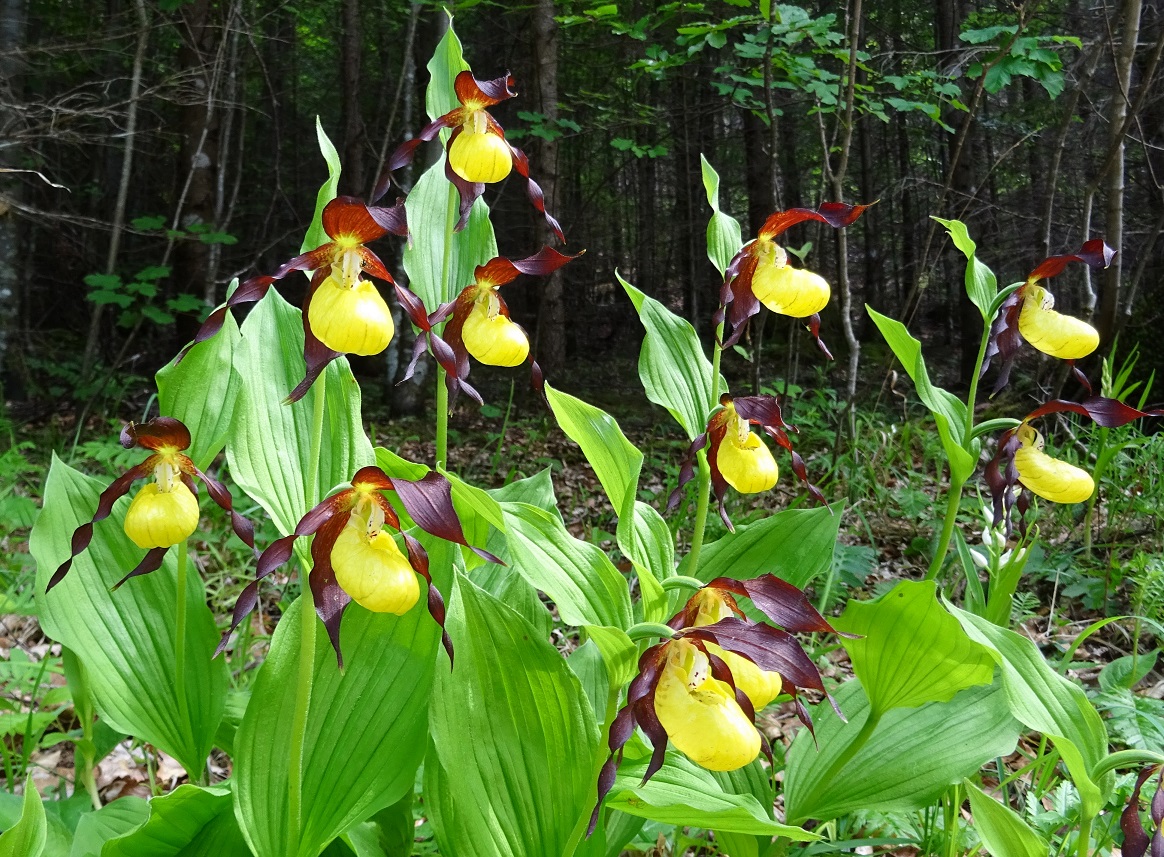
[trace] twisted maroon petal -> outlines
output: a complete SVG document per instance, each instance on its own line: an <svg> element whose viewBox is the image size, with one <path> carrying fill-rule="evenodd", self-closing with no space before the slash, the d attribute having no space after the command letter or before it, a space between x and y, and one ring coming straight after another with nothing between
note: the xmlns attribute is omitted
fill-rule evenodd
<svg viewBox="0 0 1164 857"><path fill-rule="evenodd" d="M450 660L450 669L452 669L454 657L454 650L452 641L445 628L446 613L443 598L433 583L429 568L429 561L427 553L421 544L409 534L401 532L405 542L410 564L414 570L424 578L427 583L427 604L430 614L441 629L442 644L447 653Z"/></svg>

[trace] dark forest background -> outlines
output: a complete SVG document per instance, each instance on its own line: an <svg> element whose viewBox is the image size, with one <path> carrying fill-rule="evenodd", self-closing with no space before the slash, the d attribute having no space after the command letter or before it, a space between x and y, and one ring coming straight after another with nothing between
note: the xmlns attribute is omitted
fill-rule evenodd
<svg viewBox="0 0 1164 857"><path fill-rule="evenodd" d="M1160 86L1164 25L1161 0L994 2L890 0L797 6L749 2L457 2L455 26L478 78L513 72L520 95L493 112L525 150L573 249L588 250L557 279L525 283L506 292L515 317L535 333L537 356L551 373L634 354L641 332L613 271L682 312L708 338L719 283L705 253L706 203L699 166L702 152L724 177L722 200L750 237L773 209L837 200L879 203L845 234L799 225L785 239L835 285L824 332L836 355L826 382L850 393L887 365L861 305L904 319L928 341L950 385L962 381L981 332L961 288L964 261L929 215L962 219L1003 284L1020 280L1046 255L1073 251L1089 236L1102 236L1121 252L1107 272L1072 269L1053 284L1060 310L1092 319L1107 349L1140 343L1148 366L1162 366L1160 284L1164 269L1164 86ZM297 251L326 171L316 143L316 116L343 156L341 192L366 196L390 150L424 126L425 64L446 25L445 3L386 0L104 0L0 0L0 288L0 371L6 400L30 415L126 392L175 354L233 278L270 270ZM811 371L796 360L812 341L787 319L760 318L728 368L758 384ZM516 178L487 191L503 255L531 254L545 238ZM1027 384L1062 385L1062 371L1027 354ZM389 380L397 359L359 364L363 374ZM404 407L410 397L384 383L384 404ZM386 243L377 250L397 268L400 246ZM284 291L293 302L307 281L290 281Z"/></svg>

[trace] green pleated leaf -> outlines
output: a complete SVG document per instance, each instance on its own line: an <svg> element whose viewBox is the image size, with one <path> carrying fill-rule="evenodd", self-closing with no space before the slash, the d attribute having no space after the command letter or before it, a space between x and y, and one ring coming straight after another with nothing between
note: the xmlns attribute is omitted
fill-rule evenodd
<svg viewBox="0 0 1164 857"><path fill-rule="evenodd" d="M241 377L233 370L233 358L240 339L239 328L229 313L221 331L209 340L194 346L180 363L170 362L156 374L160 415L178 418L191 432L192 444L187 453L204 471L226 444L232 425Z"/></svg>
<svg viewBox="0 0 1164 857"><path fill-rule="evenodd" d="M314 506L320 497L308 497L307 463L310 459L315 401L324 381L321 377L299 403L283 404L285 397L305 375L301 314L273 290L250 313L242 326L242 341L235 353L235 369L246 382L240 385L234 431L226 454L234 480L265 509L282 533L290 533L307 510ZM318 473L316 477L317 493L322 495L338 484L349 482L358 469L373 462L373 451L362 427L360 389L343 357L326 368L326 408Z"/></svg>
<svg viewBox="0 0 1164 857"><path fill-rule="evenodd" d="M983 315L985 321L990 322L986 317L990 307L997 294L997 279L993 272L976 257L976 243L970 238L966 225L957 220L949 220L933 217L933 219L945 227L953 243L967 259L965 275L965 287L971 301Z"/></svg>
<svg viewBox="0 0 1164 857"><path fill-rule="evenodd" d="M47 634L74 652L85 669L97 710L109 726L160 747L179 761L194 777L203 768L224 710L227 671L223 660L210 660L219 636L197 572L187 576L185 660L186 708L181 709L173 677L177 662L175 635L177 584L175 552L170 550L158 571L129 581L115 592L110 588L138 563L143 555L121 528L129 499L119 501L110 517L96 525L91 546L75 559L66 578L46 595L43 590L58 566L69 556L72 532L91 518L104 484L81 474L54 456L45 488L44 507L33 530L29 545L36 561L40 620Z"/></svg>
<svg viewBox="0 0 1164 857"><path fill-rule="evenodd" d="M560 516L552 482L552 469L548 467L533 476L517 480L497 489L493 489L487 492L498 502L520 502L532 505Z"/></svg>
<svg viewBox="0 0 1164 857"><path fill-rule="evenodd" d="M527 504L506 502L503 507L511 555L515 562L515 568L530 584L548 595L557 607L562 621L569 625L603 625L626 629L632 623L630 599L626 581L604 552L595 545L574 538L557 516Z"/></svg>
<svg viewBox="0 0 1164 857"><path fill-rule="evenodd" d="M967 412L965 403L948 391L933 384L929 377L919 341L911 336L904 325L866 306L867 311L913 382L919 398L934 416L950 466L951 479L963 483L974 470L978 458L977 454L972 455L965 449Z"/></svg>
<svg viewBox="0 0 1164 857"><path fill-rule="evenodd" d="M970 638L955 619L937 600L934 581L902 581L886 594L872 602L850 601L842 617L833 623L838 629L863 636L855 640L842 640L877 717L892 709L914 707L928 702L948 700L964 688L991 683L994 665L988 651Z"/></svg>
<svg viewBox="0 0 1164 857"><path fill-rule="evenodd" d="M444 176L444 156L426 170L407 197L406 208L411 240L403 252L403 264L409 279L409 288L421 298L429 312L433 312L440 304L453 299L466 287L474 282L474 268L499 255L496 240L486 204L480 198L475 202L466 227L458 232L451 232L458 219L459 198L455 188ZM451 236L446 257L445 234Z"/></svg>
<svg viewBox="0 0 1164 857"><path fill-rule="evenodd" d="M971 807L974 826L982 840L982 844L993 857L1045 857L1049 852L1049 844L1037 833L1013 810L990 797L970 781L964 780Z"/></svg>
<svg viewBox="0 0 1164 857"><path fill-rule="evenodd" d="M636 816L667 823L755 835L785 836L794 841L811 841L821 838L816 834L772 820L770 798L763 804L753 792L757 780L763 780L763 772L757 761L740 771L718 774L697 766L680 753L668 750L665 763L646 785L640 785L650 757L624 761L615 783L604 805Z"/></svg>
<svg viewBox="0 0 1164 857"><path fill-rule="evenodd" d="M579 839L589 811L600 738L594 715L577 678L554 647L536 637L533 628L513 611L464 579L456 580L447 626L457 645L455 669L438 668L429 718L436 753L425 765L438 762L445 773L438 795L426 789L426 798L442 801L434 820L442 852L454 854L523 855L549 857L568 854Z"/></svg>
<svg viewBox="0 0 1164 857"><path fill-rule="evenodd" d="M637 671L638 650L636 645L623 630L605 626L589 625L584 627L590 640L594 642L601 654L607 671L608 679L613 685L621 687L631 680Z"/></svg>
<svg viewBox="0 0 1164 857"><path fill-rule="evenodd" d="M740 224L733 218L720 210L719 201L720 176L701 153L701 163L702 177L708 201L713 213L707 228L707 251L709 259L723 277L731 261L743 246L742 234Z"/></svg>
<svg viewBox="0 0 1164 857"><path fill-rule="evenodd" d="M616 272L615 276L632 301L646 332L638 362L639 375L649 400L665 407L686 432L690 441L706 430L708 416L716 400L711 363L706 356L695 329L689 322L673 313L658 301L647 296L625 280ZM727 390L726 383L720 389Z"/></svg>
<svg viewBox="0 0 1164 857"><path fill-rule="evenodd" d="M224 787L204 788L192 785L183 785L169 794L154 798L148 803L149 816L145 823L128 834L109 840L100 852L101 857L220 857L246 857L250 854L234 816L230 790Z"/></svg>
<svg viewBox="0 0 1164 857"><path fill-rule="evenodd" d="M134 795L118 799L96 811L82 816L77 825L69 857L101 857L105 843L136 830L146 821L149 815L149 806L147 801Z"/></svg>
<svg viewBox="0 0 1164 857"><path fill-rule="evenodd" d="M982 618L952 607L951 611L971 639L982 645L1002 670L1002 678L1013 716L1028 728L1042 733L1052 740L1063 759L1080 794L1085 812L1093 814L1099 811L1113 787L1114 777L1109 773L1097 782L1091 779L1091 772L1097 763L1106 756L1108 741L1104 722L1081 688L1056 672L1046 661L1033 641L1026 637L999 627Z"/></svg>
<svg viewBox="0 0 1164 857"><path fill-rule="evenodd" d="M0 857L41 857L46 845L48 834L48 825L43 804L30 776L26 780L21 816L15 825L0 835Z"/></svg>
<svg viewBox="0 0 1164 857"><path fill-rule="evenodd" d="M311 223L305 235L300 252L303 252L317 248L331 240L324 230L322 223L322 212L327 203L337 196L341 166L338 152L323 128L320 119L316 116L316 132L318 145L327 167L328 177L317 192L316 204Z"/></svg>
<svg viewBox="0 0 1164 857"><path fill-rule="evenodd" d="M869 703L858 680L842 684L835 696L849 723L843 723L826 703L815 707L816 742L806 729L797 736L788 752L785 795L786 817L790 822L803 823L810 819L825 821L858 810L901 812L923 809L937 800L951 785L972 774L991 759L1012 753L1022 727L1009 712L1005 692L999 684L965 689L947 702L931 702L918 707L895 709L883 716L865 745L829 779L833 765L860 734L869 717Z"/></svg>
<svg viewBox="0 0 1164 857"><path fill-rule="evenodd" d="M314 679L307 717L301 826L296 844L289 841L288 800L291 730L297 690L301 632L302 599L296 601L277 626L269 655L256 680L248 709L235 741L235 794L239 821L256 857L315 857L327 842L410 792L425 746L426 709L431 690L439 630L422 603L401 617L371 613L353 603L344 615L340 637L346 667L342 673L321 625L316 628ZM429 550L434 572L449 565L452 550L435 544Z"/></svg>
<svg viewBox="0 0 1164 857"><path fill-rule="evenodd" d="M644 456L625 436L613 417L598 408L546 384L545 389L551 409L564 433L579 445L602 485L618 517L616 537L620 550L632 563L639 578L644 619L648 621L660 621L665 618L667 600L659 581L673 574L673 541L666 524L654 509L636 500L637 486Z"/></svg>
<svg viewBox="0 0 1164 857"><path fill-rule="evenodd" d="M828 572L832 565L834 549L841 520L842 506L836 505L831 509L822 507L782 511L751 524L738 526L735 531L703 547L698 570L692 571L685 560L680 566L679 573L697 577L705 582L723 576L739 579L750 579L760 574L769 572L802 589L817 577Z"/></svg>

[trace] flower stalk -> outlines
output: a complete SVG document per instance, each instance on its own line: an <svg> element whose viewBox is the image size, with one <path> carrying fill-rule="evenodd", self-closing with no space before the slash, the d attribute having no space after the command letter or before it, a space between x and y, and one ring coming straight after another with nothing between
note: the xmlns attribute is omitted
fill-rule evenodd
<svg viewBox="0 0 1164 857"><path fill-rule="evenodd" d="M449 404L449 396L447 380L447 371L438 361L436 378L435 468L442 471L447 465ZM450 283L451 256L453 236L457 221L458 201L458 191L455 185L450 182L449 187L441 273L441 297L449 296L452 290Z"/></svg>

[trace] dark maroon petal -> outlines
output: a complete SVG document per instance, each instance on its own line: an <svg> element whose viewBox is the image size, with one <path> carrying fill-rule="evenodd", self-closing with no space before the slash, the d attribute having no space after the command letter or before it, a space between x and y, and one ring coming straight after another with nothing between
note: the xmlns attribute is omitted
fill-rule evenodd
<svg viewBox="0 0 1164 857"><path fill-rule="evenodd" d="M737 687L732 673L726 661L707 649L702 642L694 643L701 649L708 658L711 676L719 681L726 683L732 690L737 702L751 723L755 724L755 714L754 707L747 695Z"/></svg>
<svg viewBox="0 0 1164 857"><path fill-rule="evenodd" d="M451 483L442 475L434 471L415 481L399 478L392 480L392 486L415 523L431 535L468 547L484 559L504 566L500 559L488 552L470 545L465 538L461 523L451 500Z"/></svg>
<svg viewBox="0 0 1164 857"><path fill-rule="evenodd" d="M738 415L752 423L767 427L771 426L783 428L789 427L783 422L779 401L775 396L767 395L736 397L730 400L734 405Z"/></svg>
<svg viewBox="0 0 1164 857"><path fill-rule="evenodd" d="M1000 308L998 315L993 323L981 371L980 377L984 376L996 356L999 360L999 375L991 395L998 393L1006 386L1013 363L1024 341L1018 328L1018 321L1023 302L1025 299L1024 290L1020 288L1008 296Z"/></svg>
<svg viewBox="0 0 1164 857"><path fill-rule="evenodd" d="M365 247L361 247L359 253L361 260L361 267L364 272L378 279L394 285L395 281L380 258L371 250Z"/></svg>
<svg viewBox="0 0 1164 857"><path fill-rule="evenodd" d="M525 258L512 260L512 265L522 273L540 276L544 276L559 269L571 261L578 258L586 252L584 250L574 254L564 254L552 248L546 246L533 255Z"/></svg>
<svg viewBox="0 0 1164 857"><path fill-rule="evenodd" d="M823 632L838 633L810 602L804 591L772 574L768 573L749 580L737 580L725 577L717 578L706 585L710 588L715 588L750 598L758 610L778 625L794 633Z"/></svg>
<svg viewBox="0 0 1164 857"><path fill-rule="evenodd" d="M823 341L820 335L821 318L818 312L804 319L807 328L810 334L814 339L819 349L827 359L833 360L834 356Z"/></svg>
<svg viewBox="0 0 1164 857"><path fill-rule="evenodd" d="M764 624L752 624L734 617L728 617L712 625L683 629L682 636L716 643L723 648L743 656L764 670L778 672L786 682L795 686L825 692L824 686L818 670L792 634Z"/></svg>
<svg viewBox="0 0 1164 857"><path fill-rule="evenodd" d="M427 604L430 614L441 629L442 644L449 657L451 670L454 662L454 650L452 641L445 628L446 613L443 598L432 580L429 568L429 561L427 553L421 543L407 533L402 533L405 543L410 564L414 570L424 578L427 583Z"/></svg>
<svg viewBox="0 0 1164 857"><path fill-rule="evenodd" d="M1117 251L1110 247L1101 239L1091 239L1085 243L1076 254L1058 255L1047 258L1036 267L1027 278L1027 282L1033 282L1054 277L1060 274L1071 262L1079 262L1092 267L1108 268Z"/></svg>
<svg viewBox="0 0 1164 857"><path fill-rule="evenodd" d="M712 493L716 500L720 517L730 532L735 532L734 527L727 514L724 501L729 486L718 466L718 451L726 435L728 427L728 413L725 409L712 416L708 426L708 434L709 440L706 457L710 472L710 480Z"/></svg>
<svg viewBox="0 0 1164 857"><path fill-rule="evenodd" d="M688 448L680 462L680 472L677 486L670 495L665 511L669 514L675 510L680 504L684 487L694 478L698 459L697 454L707 443L708 435L706 431L698 436Z"/></svg>
<svg viewBox="0 0 1164 857"><path fill-rule="evenodd" d="M618 763L613 753L604 764L600 770L597 783L597 800L588 824L586 835L587 839L591 836L596 828L604 799L612 787L616 779Z"/></svg>
<svg viewBox="0 0 1164 857"><path fill-rule="evenodd" d="M183 450L189 448L191 441L190 432L184 424L175 418L160 416L141 424L129 423L124 427L120 435L120 444L127 450L136 446L154 451L167 447L172 449Z"/></svg>
<svg viewBox="0 0 1164 857"><path fill-rule="evenodd" d="M1155 770L1151 766L1140 773L1136 785L1120 818L1120 826L1124 836L1124 842L1121 851L1122 857L1142 857L1147 851L1150 841L1139 814L1139 802L1141 790L1143 785Z"/></svg>
<svg viewBox="0 0 1164 857"><path fill-rule="evenodd" d="M368 213L383 231L406 239L409 235L405 202L405 198L401 197L391 206L367 206Z"/></svg>
<svg viewBox="0 0 1164 857"><path fill-rule="evenodd" d="M459 218L454 228L455 231L461 231L467 224L474 202L484 194L485 183L479 182L471 182L458 175L452 168L446 156L444 170L446 178L451 182L458 191L460 203L459 208ZM451 149L452 144L462 131L462 127L457 127L449 138L448 145Z"/></svg>
<svg viewBox="0 0 1164 857"><path fill-rule="evenodd" d="M565 243L564 234L558 221L546 211L544 195L540 187L534 180L530 178L528 158L522 150L510 144L510 149L513 156L514 166L518 173L527 180L527 196L536 210L543 215L547 224L559 241Z"/></svg>
<svg viewBox="0 0 1164 857"><path fill-rule="evenodd" d="M1147 416L1157 416L1164 415L1164 410L1157 409L1146 411L1141 411L1113 398L1097 396L1078 402L1059 399L1050 401L1028 414L1024 421L1028 421L1047 414L1068 411L1089 417L1100 426L1111 428L1123 426L1136 419Z"/></svg>
<svg viewBox="0 0 1164 857"><path fill-rule="evenodd" d="M162 565L168 547L151 548L136 567L113 585L112 589L116 590L130 579L154 572Z"/></svg>
<svg viewBox="0 0 1164 857"><path fill-rule="evenodd" d="M255 549L253 524L233 509L231 494L224 485L201 471L191 463L194 474L207 486L208 492L215 503L231 515L232 527L237 536L253 550Z"/></svg>
<svg viewBox="0 0 1164 857"><path fill-rule="evenodd" d="M312 567L307 581L313 596L316 613L323 622L336 655L339 668L344 668L340 646L340 627L343 611L351 600L338 584L331 563L331 554L335 544L347 521L341 517L336 517L326 523L317 533L311 547Z"/></svg>
<svg viewBox="0 0 1164 857"><path fill-rule="evenodd" d="M795 208L777 212L769 216L757 234L759 238L770 240L792 226L805 221L823 222L835 228L847 227L860 217L870 205L851 205L840 203L824 203L817 209Z"/></svg>
<svg viewBox="0 0 1164 857"><path fill-rule="evenodd" d="M1015 430L1009 430L1001 436L996 454L987 464L984 470L984 474L992 499L993 519L997 525L1004 522L1008 533L1010 528L1010 513L1015 501L1013 490L1018 481L1018 473L1013 461L1015 454L1021 445Z"/></svg>
<svg viewBox="0 0 1164 857"><path fill-rule="evenodd" d="M94 524L103 520L109 516L116 501L126 494L135 480L147 476L152 470L155 464L155 456L150 456L145 462L132 468L112 483L100 494L96 511L90 520L76 529L71 537L71 552L69 558L59 566L50 579L46 587L46 593L54 588L67 574L71 567L72 560L86 549L92 540Z"/></svg>
<svg viewBox="0 0 1164 857"><path fill-rule="evenodd" d="M1075 359L1068 359L1066 361L1076 381L1085 389L1089 396L1094 392L1090 381L1077 365Z"/></svg>
<svg viewBox="0 0 1164 857"><path fill-rule="evenodd" d="M256 302L262 299L277 278L272 276L261 275L242 282L223 306L216 309L207 318L196 333L191 343L185 347L179 355L178 362L197 344L211 338L221 330L227 314L231 308L246 303Z"/></svg>
<svg viewBox="0 0 1164 857"><path fill-rule="evenodd" d="M255 579L246 585L242 591L233 610L232 620L229 627L223 635L213 654L213 658L225 651L231 635L244 618L252 612L258 601L259 580ZM287 537L291 540L295 537Z"/></svg>
<svg viewBox="0 0 1164 857"><path fill-rule="evenodd" d="M413 340L411 357L403 373L401 379L396 383L399 385L409 380L413 377L417 363L422 355L428 350L429 342L428 338L430 334L422 333Z"/></svg>
<svg viewBox="0 0 1164 857"><path fill-rule="evenodd" d="M722 343L722 347L727 348L737 343L741 336L749 319L758 313L761 305L752 290L752 283L759 260L756 243L755 240L745 245L731 261L725 275L725 280L720 292L720 303L723 308L727 336ZM717 324L721 319L717 311Z"/></svg>
<svg viewBox="0 0 1164 857"><path fill-rule="evenodd" d="M291 392L284 401L284 404L290 404L301 400L327 366L341 355L323 344L310 329L307 311L302 313L302 321L305 336L304 343L304 357L306 369L305 377Z"/></svg>
<svg viewBox="0 0 1164 857"><path fill-rule="evenodd" d="M652 686L648 694L634 704L635 714L638 725L651 742L653 749L651 759L639 785L645 785L661 768L665 761L665 755L668 744L668 736L657 715L654 704L656 687Z"/></svg>
<svg viewBox="0 0 1164 857"><path fill-rule="evenodd" d="M395 282L394 286L397 299L413 324L422 331L428 331L432 327L426 307L420 297L406 287Z"/></svg>

